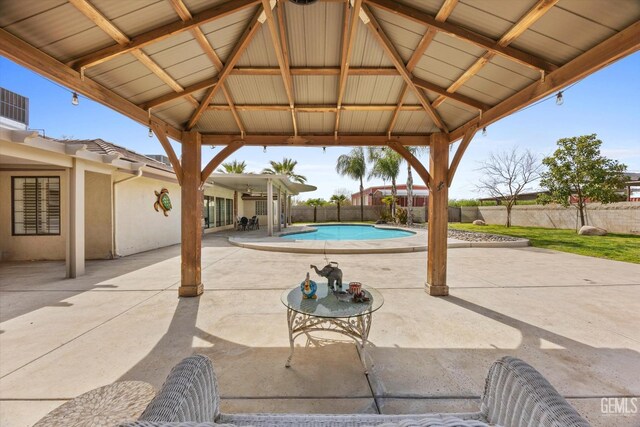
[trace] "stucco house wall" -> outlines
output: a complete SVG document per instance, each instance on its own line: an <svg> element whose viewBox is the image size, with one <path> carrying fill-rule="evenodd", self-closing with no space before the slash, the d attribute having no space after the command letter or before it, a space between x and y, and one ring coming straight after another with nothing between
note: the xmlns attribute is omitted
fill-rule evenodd
<svg viewBox="0 0 640 427"><path fill-rule="evenodd" d="M161 247L179 243L181 230L181 193L179 185L142 176L136 179L116 184L115 189L115 219L116 239L115 250L117 256L124 256ZM154 191L160 191L163 187L168 189L173 208L167 217L161 212L155 212L154 205L156 198Z"/></svg>

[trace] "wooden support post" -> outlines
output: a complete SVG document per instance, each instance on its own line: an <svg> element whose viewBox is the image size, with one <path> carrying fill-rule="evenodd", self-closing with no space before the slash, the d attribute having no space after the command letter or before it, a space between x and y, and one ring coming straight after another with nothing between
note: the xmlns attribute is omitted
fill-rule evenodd
<svg viewBox="0 0 640 427"><path fill-rule="evenodd" d="M203 293L203 285L201 281L201 227L202 217L201 164L201 135L195 131L182 133L182 168L183 176L181 190L181 282L179 290L179 297L191 297L198 296Z"/></svg>
<svg viewBox="0 0 640 427"><path fill-rule="evenodd" d="M448 288L446 281L447 251L448 216L448 193L447 178L449 145L448 136L443 133L436 133L431 135L430 156L430 173L431 179L429 185L430 190L428 206L428 242L427 281L427 292L433 296L448 296Z"/></svg>

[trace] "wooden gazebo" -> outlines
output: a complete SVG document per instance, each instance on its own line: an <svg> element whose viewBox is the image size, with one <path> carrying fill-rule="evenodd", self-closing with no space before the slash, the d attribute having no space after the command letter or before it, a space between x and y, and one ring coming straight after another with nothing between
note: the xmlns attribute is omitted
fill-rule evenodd
<svg viewBox="0 0 640 427"><path fill-rule="evenodd" d="M203 293L200 265L201 183L228 155L245 146L388 146L404 157L430 188L427 287L430 295L447 295L446 275L447 211L448 190L460 160L476 131L585 77L640 48L640 2L629 0L518 0L508 1L468 0L326 0L307 5L291 0L147 0L125 1L99 0L0 0L0 54L48 78L152 128L166 151L182 187L182 273L180 296L195 296ZM430 146L428 169L409 153L406 146ZM223 146L216 156L202 168L201 145ZM167 138L182 142L181 162ZM453 157L449 160L449 146L462 138ZM72 251L85 250L72 244Z"/></svg>

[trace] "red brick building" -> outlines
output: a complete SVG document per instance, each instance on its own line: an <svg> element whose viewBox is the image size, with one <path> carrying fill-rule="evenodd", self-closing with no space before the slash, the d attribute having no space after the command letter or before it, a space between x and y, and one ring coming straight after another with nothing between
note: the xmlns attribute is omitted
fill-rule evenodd
<svg viewBox="0 0 640 427"><path fill-rule="evenodd" d="M385 186L375 186L366 188L363 192L364 196L364 205L383 205L382 198L391 195L391 185ZM418 207L427 206L429 193L428 187L424 185L413 185L413 206ZM405 183L397 186L397 190L398 206L407 206L407 191ZM352 205L357 206L361 205L360 198L360 192L355 192L351 197Z"/></svg>

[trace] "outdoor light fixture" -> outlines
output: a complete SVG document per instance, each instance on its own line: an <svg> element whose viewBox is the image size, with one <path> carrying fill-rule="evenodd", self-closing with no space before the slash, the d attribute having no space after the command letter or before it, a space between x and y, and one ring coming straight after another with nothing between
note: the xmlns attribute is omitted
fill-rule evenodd
<svg viewBox="0 0 640 427"><path fill-rule="evenodd" d="M482 136L485 137L487 136L487 128L485 127L483 127L482 132Z"/></svg>
<svg viewBox="0 0 640 427"><path fill-rule="evenodd" d="M263 146L263 153L266 153L267 151L267 146L265 146L267 145Z"/></svg>
<svg viewBox="0 0 640 427"><path fill-rule="evenodd" d="M77 106L79 104L79 100L78 96L76 92L73 92L72 95L72 99L71 101L72 105Z"/></svg>
<svg viewBox="0 0 640 427"><path fill-rule="evenodd" d="M322 147L323 151L323 154L326 153L326 146L324 146Z"/></svg>
<svg viewBox="0 0 640 427"><path fill-rule="evenodd" d="M561 91L557 93L556 98L556 105L560 106L563 105L564 101L563 96L563 92Z"/></svg>
<svg viewBox="0 0 640 427"><path fill-rule="evenodd" d="M154 134L153 135L153 131L151 127L149 127L148 133L148 137L151 138L152 138Z"/></svg>

